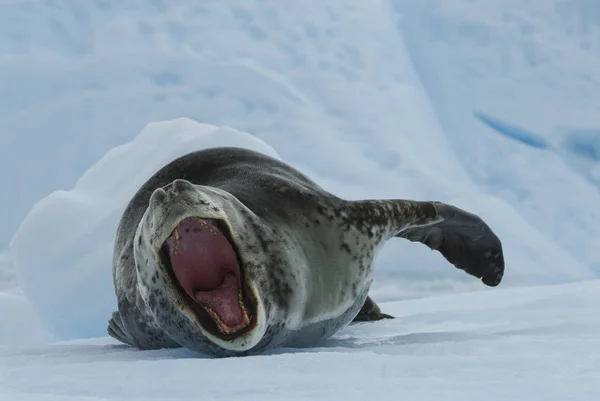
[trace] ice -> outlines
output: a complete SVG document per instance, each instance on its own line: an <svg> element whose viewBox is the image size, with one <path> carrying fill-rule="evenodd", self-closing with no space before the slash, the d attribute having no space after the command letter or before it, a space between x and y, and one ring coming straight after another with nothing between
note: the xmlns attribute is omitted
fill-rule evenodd
<svg viewBox="0 0 600 401"><path fill-rule="evenodd" d="M13 261L9 251L0 252L0 291L8 288L12 288L16 286L16 274Z"/></svg>
<svg viewBox="0 0 600 401"><path fill-rule="evenodd" d="M583 176L589 180L600 189L600 129L585 129L579 128L577 129L567 129L561 136L559 144L561 153L570 165Z"/></svg>
<svg viewBox="0 0 600 401"><path fill-rule="evenodd" d="M51 336L49 332L43 325L33 309L31 304L17 285L17 279L13 261L11 255L7 252L0 252L0 315L3 323L0 327L0 346L13 346L27 344L38 343L50 340Z"/></svg>
<svg viewBox="0 0 600 401"><path fill-rule="evenodd" d="M517 141L531 147L551 151L564 158L566 164L570 166L573 170L592 183L600 188L600 180L597 172L600 165L600 129L568 129L564 128L555 130L559 131L558 138L554 139L556 144L552 143L541 135L530 131L526 129L479 112L474 112L475 116L494 131L506 137Z"/></svg>
<svg viewBox="0 0 600 401"><path fill-rule="evenodd" d="M396 320L352 325L319 346L307 349L280 349L262 356L243 358L208 359L184 350L136 351L107 338L0 349L0 400L187 400L191 399L262 400L397 400L400 394L404 399L425 401L479 399L504 401L508 399L522 399L530 401L565 400L594 400L600 390L600 324L597 318L600 281L576 284L470 293L382 304L383 309L398 316Z"/></svg>
<svg viewBox="0 0 600 401"><path fill-rule="evenodd" d="M552 149L553 145L543 137L520 127L507 123L500 120L484 114L483 113L475 112L475 116L491 128L501 134L509 138L516 140L534 148L545 149Z"/></svg>
<svg viewBox="0 0 600 401"><path fill-rule="evenodd" d="M36 314L27 298L18 289L14 289L0 291L0 315L2 318L3 324L0 330L0 348L4 346L14 346L46 343L52 339L52 335L42 323Z"/></svg>
<svg viewBox="0 0 600 401"><path fill-rule="evenodd" d="M590 130L579 129L569 131L562 140L561 147L566 151L577 157L582 158L594 163L600 162L600 129Z"/></svg>
<svg viewBox="0 0 600 401"><path fill-rule="evenodd" d="M600 118L600 4L595 0L571 2L560 0L404 0L316 2L310 5L276 0L214 1L24 1L0 0L0 251L12 241L11 250L0 254L0 400L271 399L417 399L421 400L510 399L542 400L597 399L600 392L598 299L600 268L600 163L598 153ZM503 241L508 268L501 287L488 289L421 245L393 239L379 255L373 296L397 320L348 327L331 340L309 350L276 350L265 356L212 360L181 350L138 352L106 338L105 327L113 305L110 253L119 213L142 180L179 153L220 144L234 144L278 155L335 194L347 198L387 198L438 199L475 212L487 220Z"/></svg>
<svg viewBox="0 0 600 401"><path fill-rule="evenodd" d="M600 273L600 255L592 244L599 244L600 213L596 205L600 204L600 190L589 182L597 167L591 165L583 175L581 169L573 168L562 154L531 147L492 133L473 113L489 116L507 126L519 127L556 146L560 143L560 127L580 128L600 126L600 80L597 73L600 60L600 6L596 0L568 3L556 0L540 0L523 2L516 0L441 0L407 1L395 0L391 3L402 16L396 20L406 42L408 53L441 124L452 139L451 143L469 174L488 194L504 199L527 221L562 247L570 250L572 257Z"/></svg>

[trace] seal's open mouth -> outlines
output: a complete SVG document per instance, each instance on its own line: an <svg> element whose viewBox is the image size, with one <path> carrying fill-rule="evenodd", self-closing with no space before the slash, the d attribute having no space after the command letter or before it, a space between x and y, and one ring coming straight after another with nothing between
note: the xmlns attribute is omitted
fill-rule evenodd
<svg viewBox="0 0 600 401"><path fill-rule="evenodd" d="M178 224L170 236L165 242L161 251L163 259L170 268L175 279L203 327L214 335L226 339L249 329L254 319L255 308L245 284L238 257L225 224L218 220L191 217L183 220Z"/></svg>

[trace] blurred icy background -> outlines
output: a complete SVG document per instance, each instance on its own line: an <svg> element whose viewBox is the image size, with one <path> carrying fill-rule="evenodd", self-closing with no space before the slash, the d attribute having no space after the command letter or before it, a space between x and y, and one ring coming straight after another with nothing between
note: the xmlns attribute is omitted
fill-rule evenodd
<svg viewBox="0 0 600 401"><path fill-rule="evenodd" d="M94 0L0 0L0 250L0 345L103 336L108 313L114 308L110 270L110 248L118 217L128 198L143 180L173 155L216 144L248 146L278 155L339 196L350 198L406 198L444 200L482 215L504 241L507 269L503 287L546 285L598 279L600 265L600 0L327 0L323 1L279 0ZM382 301L485 289L479 283L448 265L440 256L416 244L392 240L380 255L374 293Z"/></svg>

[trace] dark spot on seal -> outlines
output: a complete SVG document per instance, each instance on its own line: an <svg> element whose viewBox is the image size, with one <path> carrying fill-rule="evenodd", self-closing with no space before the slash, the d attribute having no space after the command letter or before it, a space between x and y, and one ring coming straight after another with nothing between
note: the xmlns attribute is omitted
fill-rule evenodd
<svg viewBox="0 0 600 401"><path fill-rule="evenodd" d="M283 293L288 296L292 294L293 292L292 290L287 283L283 285Z"/></svg>
<svg viewBox="0 0 600 401"><path fill-rule="evenodd" d="M271 302L269 298L265 298L264 300L263 298L263 304L265 308L265 309L269 310L271 307Z"/></svg>
<svg viewBox="0 0 600 401"><path fill-rule="evenodd" d="M166 299L162 296L160 296L160 299L158 303L161 310L162 309L166 309L170 306L169 305Z"/></svg>
<svg viewBox="0 0 600 401"><path fill-rule="evenodd" d="M365 266L363 262L362 261L359 265L360 271L362 273L366 272L365 271Z"/></svg>
<svg viewBox="0 0 600 401"><path fill-rule="evenodd" d="M344 250L345 251L349 254L351 254L351 250L349 246L346 242L342 242L341 247L340 245L340 249Z"/></svg>
<svg viewBox="0 0 600 401"><path fill-rule="evenodd" d="M155 293L151 293L149 297L148 303L149 301L149 307L152 309L156 309L156 304L157 304L155 295L153 294Z"/></svg>

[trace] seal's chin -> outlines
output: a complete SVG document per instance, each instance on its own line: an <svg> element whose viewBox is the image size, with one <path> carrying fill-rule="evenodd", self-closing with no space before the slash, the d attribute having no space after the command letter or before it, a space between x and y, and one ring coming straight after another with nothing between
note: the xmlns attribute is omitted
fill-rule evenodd
<svg viewBox="0 0 600 401"><path fill-rule="evenodd" d="M224 340L232 339L248 331L255 323L255 303L246 285L240 266L240 262L226 225L222 221L195 217L182 219L164 243L161 252L162 259L179 288L202 327L215 336Z"/></svg>

